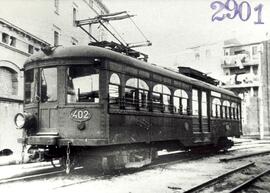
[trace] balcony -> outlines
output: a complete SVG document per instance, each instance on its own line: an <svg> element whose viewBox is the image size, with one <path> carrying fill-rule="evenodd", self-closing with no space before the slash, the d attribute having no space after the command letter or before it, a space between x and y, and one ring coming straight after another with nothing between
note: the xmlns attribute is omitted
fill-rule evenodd
<svg viewBox="0 0 270 193"><path fill-rule="evenodd" d="M244 74L233 75L225 76L224 80L222 81L226 84L221 87L225 88L242 88L255 87L259 87L260 83L259 76L254 74L248 73Z"/></svg>
<svg viewBox="0 0 270 193"><path fill-rule="evenodd" d="M238 54L236 55L224 56L222 64L222 68L236 68L236 67L240 68L240 69L245 67L246 66L250 66L259 65L259 59L260 55L259 54L253 55L251 57L247 54Z"/></svg>

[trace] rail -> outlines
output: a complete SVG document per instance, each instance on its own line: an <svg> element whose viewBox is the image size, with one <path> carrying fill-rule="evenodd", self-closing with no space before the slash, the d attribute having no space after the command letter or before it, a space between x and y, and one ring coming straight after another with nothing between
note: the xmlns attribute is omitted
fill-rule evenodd
<svg viewBox="0 0 270 193"><path fill-rule="evenodd" d="M212 184L214 184L214 183L219 181L219 180L223 179L228 176L232 174L247 168L253 166L255 166L255 162L253 162L248 164L247 164L236 169L230 171L221 175L210 180L196 186L191 188L191 189L184 191L184 193L189 193L198 191L203 189L206 188Z"/></svg>
<svg viewBox="0 0 270 193"><path fill-rule="evenodd" d="M263 172L254 177L249 180L246 181L233 189L228 192L230 193L235 193L240 191L246 188L252 184L263 176L269 173L270 173L270 169L268 170Z"/></svg>
<svg viewBox="0 0 270 193"><path fill-rule="evenodd" d="M251 157L259 155L263 155L270 154L270 151L262 151L264 152L259 152L255 153L247 154L239 156L236 156L228 158L222 158L221 157L220 162L227 162L240 159L244 158Z"/></svg>

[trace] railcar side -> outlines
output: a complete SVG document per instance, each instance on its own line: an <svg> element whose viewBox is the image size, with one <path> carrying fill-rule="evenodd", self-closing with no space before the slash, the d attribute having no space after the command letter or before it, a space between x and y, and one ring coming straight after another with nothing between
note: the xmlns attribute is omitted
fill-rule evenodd
<svg viewBox="0 0 270 193"><path fill-rule="evenodd" d="M143 164L149 163L159 149L190 149L198 147L211 147L217 149L226 149L232 145L227 138L241 135L241 100L231 92L168 70L160 68L103 48L76 46L68 48L57 48L50 54L35 55L25 63L25 113L16 115L15 122L19 128L24 128L25 136L19 141L31 146L30 150L34 157L42 153L44 159L61 158L66 161L64 165L68 168L71 159L80 158L94 159L104 167L109 167L110 163L117 167L123 166L130 167L136 162Z"/></svg>

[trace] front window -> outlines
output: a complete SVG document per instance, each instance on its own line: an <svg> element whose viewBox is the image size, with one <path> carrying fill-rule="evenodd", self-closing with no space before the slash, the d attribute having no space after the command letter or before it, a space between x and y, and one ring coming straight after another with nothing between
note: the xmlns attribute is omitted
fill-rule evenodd
<svg viewBox="0 0 270 193"><path fill-rule="evenodd" d="M87 102L99 103L99 70L94 68L90 66L75 66L71 67L67 67L67 101L68 103Z"/></svg>
<svg viewBox="0 0 270 193"><path fill-rule="evenodd" d="M24 91L25 99L25 104L28 104L34 102L34 99L37 94L38 89L37 88L38 77L36 72L36 74L34 73L34 69L30 69L30 70L25 71L25 87Z"/></svg>
<svg viewBox="0 0 270 193"><path fill-rule="evenodd" d="M41 102L53 102L57 101L57 68L45 68L40 70L42 71L40 72L41 76Z"/></svg>

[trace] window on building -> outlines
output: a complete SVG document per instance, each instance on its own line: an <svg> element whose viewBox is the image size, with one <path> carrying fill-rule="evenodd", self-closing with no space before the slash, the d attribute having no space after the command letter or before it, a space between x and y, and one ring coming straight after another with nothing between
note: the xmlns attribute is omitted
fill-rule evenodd
<svg viewBox="0 0 270 193"><path fill-rule="evenodd" d="M9 42L9 35L6 33L2 33L2 42L8 44Z"/></svg>
<svg viewBox="0 0 270 193"><path fill-rule="evenodd" d="M216 117L217 118L221 117L221 103L220 99L216 98L214 98L212 102L212 117Z"/></svg>
<svg viewBox="0 0 270 193"><path fill-rule="evenodd" d="M257 55L258 53L258 46L252 46L252 55Z"/></svg>
<svg viewBox="0 0 270 193"><path fill-rule="evenodd" d="M167 86L160 84L158 84L153 87L152 99L153 101L153 110L158 110L162 112L170 112L171 110L171 92Z"/></svg>
<svg viewBox="0 0 270 193"><path fill-rule="evenodd" d="M33 54L34 52L34 46L32 45L28 45L28 53Z"/></svg>
<svg viewBox="0 0 270 193"><path fill-rule="evenodd" d="M59 32L55 31L54 32L54 46L58 46L59 44Z"/></svg>
<svg viewBox="0 0 270 193"><path fill-rule="evenodd" d="M74 6L73 8L73 26L76 27L77 14L77 10Z"/></svg>
<svg viewBox="0 0 270 193"><path fill-rule="evenodd" d="M57 101L57 68L53 67L55 68L47 68L41 69L41 90L40 88L41 92L40 96L41 98L41 102L53 102Z"/></svg>
<svg viewBox="0 0 270 193"><path fill-rule="evenodd" d="M18 73L12 69L10 68L4 67L0 67L0 95L5 96L17 95L18 93Z"/></svg>
<svg viewBox="0 0 270 193"><path fill-rule="evenodd" d="M59 0L54 0L55 13L59 14Z"/></svg>
<svg viewBox="0 0 270 193"><path fill-rule="evenodd" d="M206 49L205 54L206 57L211 57L211 51L208 49Z"/></svg>
<svg viewBox="0 0 270 193"><path fill-rule="evenodd" d="M16 37L11 36L10 39L10 46L11 46L15 47L16 45Z"/></svg>
<svg viewBox="0 0 270 193"><path fill-rule="evenodd" d="M199 114L199 104L198 100L199 102L198 98L199 100L198 95L198 90L194 89L192 91L192 115L198 116Z"/></svg>
<svg viewBox="0 0 270 193"><path fill-rule="evenodd" d="M175 113L184 114L188 114L188 95L186 91L181 89L177 89L174 93L173 101L174 107L174 111Z"/></svg>
<svg viewBox="0 0 270 193"><path fill-rule="evenodd" d="M125 99L126 107L129 107L134 108L138 110L147 110L148 104L148 98L149 88L145 81L137 78L131 78L127 80L125 90Z"/></svg>
<svg viewBox="0 0 270 193"><path fill-rule="evenodd" d="M69 103L86 102L99 103L99 69L95 68L91 66L73 66L67 68L67 102Z"/></svg>
<svg viewBox="0 0 270 193"><path fill-rule="evenodd" d="M195 60L200 60L200 54L199 53L195 53Z"/></svg>
<svg viewBox="0 0 270 193"><path fill-rule="evenodd" d="M115 73L113 73L110 78L109 87L109 100L110 106L114 106L113 105L119 106L120 98L119 99L120 95L120 80L119 76Z"/></svg>

